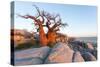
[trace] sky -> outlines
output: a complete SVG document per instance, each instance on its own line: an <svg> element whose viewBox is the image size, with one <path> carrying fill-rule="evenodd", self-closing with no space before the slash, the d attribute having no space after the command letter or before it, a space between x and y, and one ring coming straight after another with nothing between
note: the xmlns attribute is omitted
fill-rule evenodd
<svg viewBox="0 0 100 67"><path fill-rule="evenodd" d="M25 19L18 16L16 15L19 14L24 15L29 14L35 16L37 12L36 11L35 7L31 5L35 5L38 6L40 10L43 10L53 14L53 13L60 14L61 17L63 22L68 24L68 26L64 27L63 26L60 30L60 32L66 34L70 36L83 37L88 37L97 36L97 7L95 6L80 5L64 4L59 4L49 3L45 3L29 2L23 2L17 1L15 2L14 15L14 27L17 29L25 29L29 31L36 31L34 24L33 26L32 23L33 21L30 19Z"/></svg>

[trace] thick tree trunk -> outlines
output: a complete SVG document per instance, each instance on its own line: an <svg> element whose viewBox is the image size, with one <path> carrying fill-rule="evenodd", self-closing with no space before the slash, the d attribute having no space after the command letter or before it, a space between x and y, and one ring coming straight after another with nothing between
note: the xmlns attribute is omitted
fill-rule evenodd
<svg viewBox="0 0 100 67"><path fill-rule="evenodd" d="M48 40L45 33L42 25L39 25L39 32L40 42L40 46L47 46L48 42Z"/></svg>
<svg viewBox="0 0 100 67"><path fill-rule="evenodd" d="M50 43L55 43L56 39L56 33L54 32L48 31L47 36L49 44Z"/></svg>

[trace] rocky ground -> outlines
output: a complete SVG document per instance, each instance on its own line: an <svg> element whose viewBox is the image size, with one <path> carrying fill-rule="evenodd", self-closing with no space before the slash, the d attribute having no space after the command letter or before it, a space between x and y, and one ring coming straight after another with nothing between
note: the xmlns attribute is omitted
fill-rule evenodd
<svg viewBox="0 0 100 67"><path fill-rule="evenodd" d="M60 42L58 44L57 42L55 46L51 48L47 46L38 48L33 48L24 50L16 51L15 52L15 65L28 65L33 64L31 65L36 64L49 64L60 63L64 63L79 62L92 61L96 61L97 59L97 47L94 47L92 43L86 43L78 41L75 41L71 42L69 44Z"/></svg>

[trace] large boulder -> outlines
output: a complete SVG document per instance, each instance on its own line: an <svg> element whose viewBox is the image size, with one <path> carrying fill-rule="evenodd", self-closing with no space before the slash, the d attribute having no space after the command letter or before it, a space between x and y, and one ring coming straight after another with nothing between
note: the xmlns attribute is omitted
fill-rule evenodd
<svg viewBox="0 0 100 67"><path fill-rule="evenodd" d="M16 51L15 54L15 65L24 65L37 64L42 64L43 63L45 58L48 54L50 50L50 48L48 47L43 47L39 48L36 48L24 50L20 51Z"/></svg>
<svg viewBox="0 0 100 67"><path fill-rule="evenodd" d="M89 48L80 50L80 54L81 53L83 57L87 58L89 56L87 55L92 54L97 60L97 50L87 49ZM89 53L89 54L88 54L88 53Z"/></svg>
<svg viewBox="0 0 100 67"><path fill-rule="evenodd" d="M73 49L75 51L79 51L83 49L84 49L83 44L82 42L78 41L74 41L69 43L71 47L71 49Z"/></svg>
<svg viewBox="0 0 100 67"><path fill-rule="evenodd" d="M93 44L89 42L87 44L88 49L94 50Z"/></svg>
<svg viewBox="0 0 100 67"><path fill-rule="evenodd" d="M71 50L67 44L59 42L59 43L56 44L52 49L50 53L45 62L46 63L67 63L72 62L72 58L74 51L72 49Z"/></svg>
<svg viewBox="0 0 100 67"><path fill-rule="evenodd" d="M76 51L73 56L73 62L84 62L84 60L79 51Z"/></svg>
<svg viewBox="0 0 100 67"><path fill-rule="evenodd" d="M82 52L82 57L83 57L85 61L96 61L96 57L94 56L89 52L84 52L83 54Z"/></svg>

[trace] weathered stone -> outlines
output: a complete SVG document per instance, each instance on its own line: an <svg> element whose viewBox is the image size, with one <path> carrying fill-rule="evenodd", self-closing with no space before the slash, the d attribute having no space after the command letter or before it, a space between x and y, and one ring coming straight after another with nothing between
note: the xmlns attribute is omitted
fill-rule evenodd
<svg viewBox="0 0 100 67"><path fill-rule="evenodd" d="M83 57L85 61L96 61L96 58L89 52L84 52L83 54L82 52L82 57Z"/></svg>
<svg viewBox="0 0 100 67"><path fill-rule="evenodd" d="M50 50L50 48L48 47L42 47L40 48L36 48L24 50L15 52L15 65L22 65L35 64L42 64L45 58L48 54Z"/></svg>
<svg viewBox="0 0 100 67"><path fill-rule="evenodd" d="M75 51L79 51L83 49L85 47L81 46L83 45L82 42L78 41L74 41L69 43L70 44L72 49Z"/></svg>
<svg viewBox="0 0 100 67"><path fill-rule="evenodd" d="M93 43L87 43L88 50L89 49L94 50L94 48L92 44Z"/></svg>
<svg viewBox="0 0 100 67"><path fill-rule="evenodd" d="M79 51L78 51L74 53L76 54L72 56L74 56L73 62L84 62L84 60Z"/></svg>
<svg viewBox="0 0 100 67"><path fill-rule="evenodd" d="M72 62L72 58L73 54L74 51L68 47L68 45L64 43L59 42L59 43L56 44L52 49L48 57L45 62L46 63L65 63Z"/></svg>

